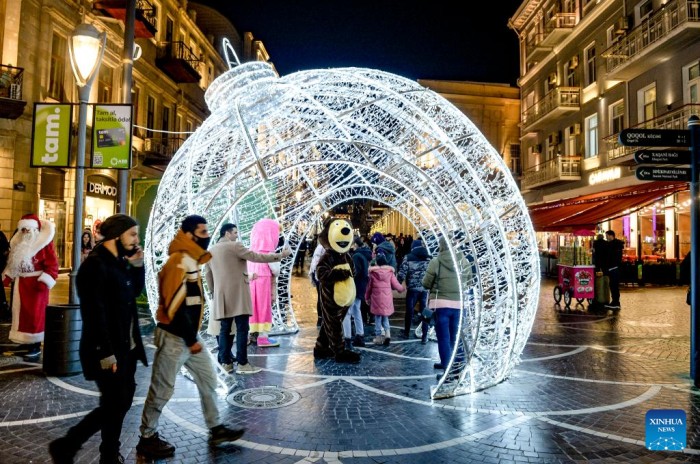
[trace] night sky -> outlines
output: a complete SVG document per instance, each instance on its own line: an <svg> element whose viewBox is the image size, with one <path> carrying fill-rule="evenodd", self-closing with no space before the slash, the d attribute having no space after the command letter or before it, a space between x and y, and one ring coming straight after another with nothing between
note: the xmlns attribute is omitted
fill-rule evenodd
<svg viewBox="0 0 700 464"><path fill-rule="evenodd" d="M234 0L222 1L204 0L199 2L213 7L229 18L239 32L251 31L257 39L262 40L280 74L285 75L301 70L354 66L380 69L414 79L464 80L515 84L518 74L518 43L516 33L507 27L507 22L522 2L511 0L454 0L448 1L388 0Z"/></svg>

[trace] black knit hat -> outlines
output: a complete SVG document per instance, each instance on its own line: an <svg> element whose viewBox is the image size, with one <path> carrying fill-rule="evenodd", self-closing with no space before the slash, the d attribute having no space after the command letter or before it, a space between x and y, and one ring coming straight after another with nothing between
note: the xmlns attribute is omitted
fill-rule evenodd
<svg viewBox="0 0 700 464"><path fill-rule="evenodd" d="M109 217L101 224L100 231L105 240L115 239L134 226L138 226L138 222L133 218L124 214L116 214Z"/></svg>

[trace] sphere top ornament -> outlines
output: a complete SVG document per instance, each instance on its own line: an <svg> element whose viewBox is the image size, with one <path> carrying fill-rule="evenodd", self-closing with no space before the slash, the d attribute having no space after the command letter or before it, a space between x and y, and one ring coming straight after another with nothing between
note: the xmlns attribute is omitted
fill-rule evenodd
<svg viewBox="0 0 700 464"><path fill-rule="evenodd" d="M246 244L254 222L266 217L279 221L288 244L296 251L301 239L312 231L324 212L353 199L370 199L384 204L406 216L432 253L437 254L439 237L446 237L461 291L460 337L454 354L444 376L430 392L435 399L491 387L507 377L519 360L534 321L539 291L539 265L535 236L525 204L516 184L501 157L467 117L439 95L405 78L373 69L351 68L303 71L279 78L268 63L254 62L238 65L215 80L205 94L211 114L173 157L161 181L147 228L147 289L153 312L158 301L157 274L167 258L167 249L183 218L192 213L206 217L214 237L223 223L232 222L238 225L240 238ZM278 282L278 297L273 310L273 332L288 333L298 330L289 291L293 259L284 260Z"/></svg>

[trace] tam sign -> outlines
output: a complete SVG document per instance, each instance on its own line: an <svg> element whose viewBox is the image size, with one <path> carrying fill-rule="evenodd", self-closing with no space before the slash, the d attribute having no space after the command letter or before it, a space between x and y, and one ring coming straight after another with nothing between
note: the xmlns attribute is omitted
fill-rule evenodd
<svg viewBox="0 0 700 464"><path fill-rule="evenodd" d="M32 147L30 163L31 167L69 167L70 157L71 125L73 104L57 104L35 103L32 133Z"/></svg>
<svg viewBox="0 0 700 464"><path fill-rule="evenodd" d="M608 182L617 179L621 178L621 168L618 166L599 170L594 172L589 175L589 185L595 185Z"/></svg>

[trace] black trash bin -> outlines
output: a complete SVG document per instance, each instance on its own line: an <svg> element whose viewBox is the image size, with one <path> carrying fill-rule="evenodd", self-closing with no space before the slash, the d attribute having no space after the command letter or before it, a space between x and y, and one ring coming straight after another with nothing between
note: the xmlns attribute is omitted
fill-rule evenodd
<svg viewBox="0 0 700 464"><path fill-rule="evenodd" d="M79 356L79 346L82 328L82 320L80 310L80 305L72 305L48 305L46 311L46 317L43 360L43 370L47 375L56 376L69 376L78 374L82 372Z"/></svg>

